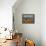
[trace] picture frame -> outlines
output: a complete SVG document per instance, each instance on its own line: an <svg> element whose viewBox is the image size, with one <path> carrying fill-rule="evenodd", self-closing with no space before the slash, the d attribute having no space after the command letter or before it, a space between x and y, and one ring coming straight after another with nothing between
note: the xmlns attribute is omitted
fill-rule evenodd
<svg viewBox="0 0 46 46"><path fill-rule="evenodd" d="M35 14L22 14L22 24L34 24L35 22Z"/></svg>

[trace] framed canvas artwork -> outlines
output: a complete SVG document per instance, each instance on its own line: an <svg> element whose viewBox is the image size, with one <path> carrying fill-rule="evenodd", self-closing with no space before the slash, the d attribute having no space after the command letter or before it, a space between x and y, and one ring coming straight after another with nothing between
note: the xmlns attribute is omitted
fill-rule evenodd
<svg viewBox="0 0 46 46"><path fill-rule="evenodd" d="M35 22L35 14L22 14L22 24L34 24Z"/></svg>

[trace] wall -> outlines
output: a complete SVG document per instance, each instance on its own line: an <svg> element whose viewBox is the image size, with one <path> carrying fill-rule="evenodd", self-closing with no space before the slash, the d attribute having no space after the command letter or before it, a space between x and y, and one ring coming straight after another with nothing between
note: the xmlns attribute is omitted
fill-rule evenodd
<svg viewBox="0 0 46 46"><path fill-rule="evenodd" d="M46 46L46 0L42 0L41 3L41 36L42 46Z"/></svg>
<svg viewBox="0 0 46 46"><path fill-rule="evenodd" d="M17 1L15 0L0 0L0 27L6 27L10 29L12 28L12 8L13 4Z"/></svg>
<svg viewBox="0 0 46 46"><path fill-rule="evenodd" d="M13 7L14 15L15 23L14 21L15 27L18 31L18 32L22 32L23 33L23 37L26 38L30 39L35 41L36 46L41 46L41 33L40 35L41 31L41 26L40 19L41 21L40 15L41 17L40 12L41 12L40 9L41 11L41 6L40 2L42 1L39 0L22 0L24 1L20 3L20 5L14 8ZM35 14L35 24L22 24L22 14ZM14 6L15 6L15 5L14 4Z"/></svg>

